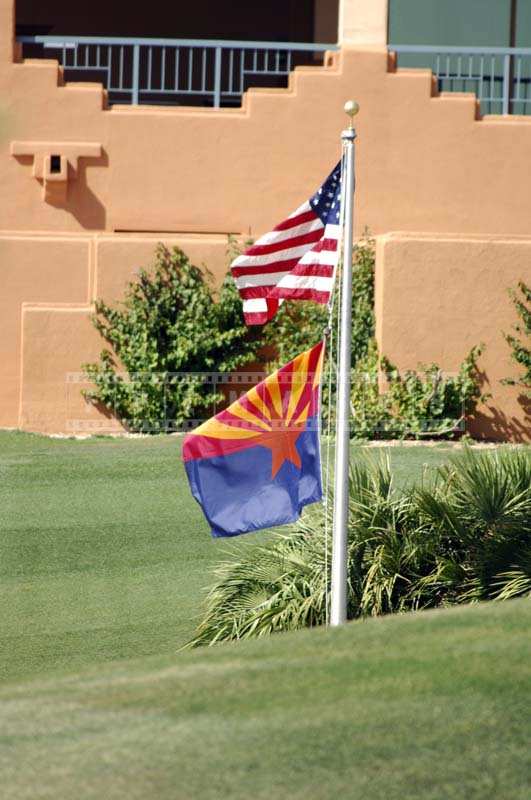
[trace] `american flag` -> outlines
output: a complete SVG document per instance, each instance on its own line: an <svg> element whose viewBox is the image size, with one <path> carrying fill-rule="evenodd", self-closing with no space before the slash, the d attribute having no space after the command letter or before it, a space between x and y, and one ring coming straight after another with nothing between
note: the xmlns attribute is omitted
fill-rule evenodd
<svg viewBox="0 0 531 800"><path fill-rule="evenodd" d="M231 271L242 299L245 322L249 325L263 324L274 317L281 302L286 299L311 300L324 305L329 301L333 288L334 276L339 254L341 161L313 196L270 232L259 238L257 242L231 263Z"/></svg>

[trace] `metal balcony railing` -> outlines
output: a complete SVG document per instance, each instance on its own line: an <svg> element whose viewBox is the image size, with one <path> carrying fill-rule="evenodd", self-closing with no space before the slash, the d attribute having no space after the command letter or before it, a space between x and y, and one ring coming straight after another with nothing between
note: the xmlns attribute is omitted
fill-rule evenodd
<svg viewBox="0 0 531 800"><path fill-rule="evenodd" d="M390 44L389 50L396 53L399 66L431 68L437 80L440 91L475 92L480 104L482 114L531 114L531 48L468 47L404 45Z"/></svg>
<svg viewBox="0 0 531 800"><path fill-rule="evenodd" d="M148 38L119 38L76 36L35 36L18 36L23 46L24 55L39 56L44 52L57 58L69 77L87 77L87 73L102 81L109 93L110 101L137 104L142 103L199 104L217 107L224 105L239 105L244 91L251 85L276 85L283 81L284 86L292 67L302 64L321 64L325 50L337 50L336 44L259 42L223 40L158 39Z"/></svg>

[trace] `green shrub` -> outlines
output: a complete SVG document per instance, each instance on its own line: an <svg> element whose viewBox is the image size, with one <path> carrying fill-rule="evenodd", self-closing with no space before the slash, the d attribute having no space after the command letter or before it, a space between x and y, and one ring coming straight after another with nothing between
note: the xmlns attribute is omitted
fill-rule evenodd
<svg viewBox="0 0 531 800"><path fill-rule="evenodd" d="M517 323L512 334L503 334L512 351L512 359L524 372L519 379L509 378L504 379L501 383L522 387L524 395L531 398L531 288L522 281L517 284L521 296L515 291L511 290L510 295L521 322Z"/></svg>
<svg viewBox="0 0 531 800"><path fill-rule="evenodd" d="M531 455L522 449L479 454L467 449L438 471L432 485L396 489L387 463L370 461L354 463L351 470L348 584L348 617L355 618L489 599L502 600L531 592ZM268 543L237 553L216 568L214 585L207 598L205 615L190 646L220 641L246 638L325 623L331 554L331 520L328 516L329 534L325 541L325 516L322 506L309 507L297 524L285 532L275 534Z"/></svg>
<svg viewBox="0 0 531 800"><path fill-rule="evenodd" d="M380 357L375 339L374 290L375 249L373 240L367 235L356 245L353 264L352 325L352 385L351 400L353 437L360 439L418 437L425 436L450 437L463 432L465 417L473 412L479 400L485 399L480 390L477 361L483 349L477 346L465 357L455 376L445 376L437 364L419 365L418 371L399 372L384 356ZM285 302L274 320L265 327L265 340L278 355L271 368L287 362L311 344L319 340L328 324L328 310L311 302ZM323 417L326 424L329 413L334 420L335 392L334 385L329 393L326 379L323 386ZM335 338L340 304L336 298L333 317L330 327ZM379 392L379 368L386 374L387 389ZM334 359L335 353L328 349L328 358ZM335 362L331 368L335 375Z"/></svg>
<svg viewBox="0 0 531 800"><path fill-rule="evenodd" d="M267 326L247 328L243 322L242 305L230 274L226 278L216 298L210 275L192 265L186 255L176 248L171 251L159 245L152 270L139 270L138 280L128 285L123 303L116 308L97 300L94 325L111 347L101 351L100 362L82 365L95 388L83 395L119 419L127 430L156 432L175 429L192 420L215 413L217 405L224 402L223 394L200 377L201 373L229 372L273 353L274 361L267 366L269 370L287 362L320 339L328 322L328 309L310 302L285 302L276 317ZM385 358L381 361L389 376L388 391L378 394L378 354L374 338L374 241L367 237L356 245L354 260L352 346L353 386L352 393L353 433L359 438L435 435L452 435L462 421L463 408L469 414L481 396L476 378L476 361L481 349L473 349L454 378L443 378L436 364L400 375ZM336 388L324 379L322 408L325 422L333 424ZM238 252L237 242L229 237L228 256L231 261ZM327 349L331 370L335 374L335 346ZM336 334L339 309L337 300L330 328Z"/></svg>
<svg viewBox="0 0 531 800"><path fill-rule="evenodd" d="M138 280L129 284L121 307L114 308L98 299L93 324L110 346L101 352L99 363L84 364L83 369L96 388L84 392L85 397L119 419L131 431L160 431L182 426L185 422L214 412L216 404L224 402L222 394L193 374L212 371L229 372L273 353L275 358L267 367L271 370L293 358L321 338L328 319L328 310L311 302L285 302L275 319L265 327L246 327L243 321L242 304L232 279L228 273L216 299L209 274L193 266L185 254L177 248L170 251L159 244L152 270L139 270ZM368 238L357 246L353 290L354 306L352 336L353 362L365 355L368 341L374 332L373 296L374 292L374 245ZM229 237L227 254L230 261L238 254L239 248L233 237ZM183 373L191 374L183 380Z"/></svg>
<svg viewBox="0 0 531 800"><path fill-rule="evenodd" d="M383 371L387 377L388 385L386 396L392 411L394 430L401 434L407 433L416 437L427 435L450 435L464 428L465 418L473 412L479 400L484 400L486 396L480 390L477 361L483 350L483 346L475 346L466 356L455 375L445 376L437 364L419 365L419 372L408 370L401 374L384 356L381 361Z"/></svg>
<svg viewBox="0 0 531 800"><path fill-rule="evenodd" d="M447 602L461 602L513 596L526 593L525 587L520 591L508 587L512 580L507 578L508 573L519 572L531 583L531 574L528 570L531 560L531 454L523 448L478 455L469 450L460 456L452 458L448 464L439 468L439 481L433 489L425 488L418 491L416 500L423 520L435 534L439 546L434 569L424 582L445 588L444 597Z"/></svg>
<svg viewBox="0 0 531 800"><path fill-rule="evenodd" d="M96 387L84 394L87 399L102 406L119 419L128 430L154 432L180 426L188 420L212 413L213 405L224 398L212 383L206 383L196 374L215 371L229 372L256 359L261 343L260 335L244 325L240 299L231 277L226 278L216 298L209 274L192 265L185 254L176 247L171 251L159 244L151 271L140 270L137 280L128 285L123 302L117 307L111 307L101 300L97 301L93 324L110 346L101 352L99 362L82 365L87 375Z"/></svg>
<svg viewBox="0 0 531 800"><path fill-rule="evenodd" d="M473 412L479 400L485 399L486 395L481 393L478 374L477 361L482 351L481 347L474 347L463 361L455 375L445 376L436 364L420 365L418 371L407 370L401 373L384 357L379 357L376 340L370 340L366 357L359 361L352 375L351 405L353 437L363 439L384 438L388 439L409 437L420 438L425 436L447 438L463 432L466 417ZM385 376L385 388L379 387L379 368Z"/></svg>

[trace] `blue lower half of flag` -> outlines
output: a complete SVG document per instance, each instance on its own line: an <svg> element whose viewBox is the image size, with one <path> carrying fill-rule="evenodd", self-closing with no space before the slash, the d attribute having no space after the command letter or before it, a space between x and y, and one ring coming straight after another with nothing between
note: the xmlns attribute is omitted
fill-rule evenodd
<svg viewBox="0 0 531 800"><path fill-rule="evenodd" d="M317 418L311 418L295 443L300 459L300 467L287 458L272 478L272 451L267 447L261 446L249 447L232 453L206 458L200 458L187 461L185 465L192 492L202 509L211 527L213 537L230 537L257 530L291 523L298 519L304 506L322 500L322 491Z"/></svg>

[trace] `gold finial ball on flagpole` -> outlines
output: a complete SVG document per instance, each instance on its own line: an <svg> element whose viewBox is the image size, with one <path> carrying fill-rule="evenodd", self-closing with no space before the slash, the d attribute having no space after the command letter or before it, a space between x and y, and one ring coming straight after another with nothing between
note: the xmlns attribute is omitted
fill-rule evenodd
<svg viewBox="0 0 531 800"><path fill-rule="evenodd" d="M344 110L347 115L351 117L351 125L354 116L359 112L359 105L356 101L352 100L348 100L344 105Z"/></svg>

